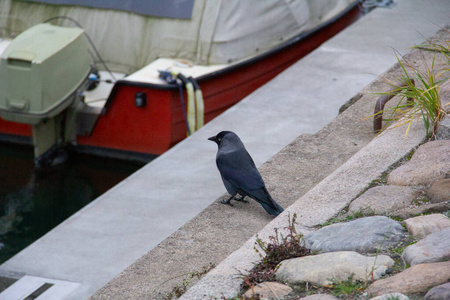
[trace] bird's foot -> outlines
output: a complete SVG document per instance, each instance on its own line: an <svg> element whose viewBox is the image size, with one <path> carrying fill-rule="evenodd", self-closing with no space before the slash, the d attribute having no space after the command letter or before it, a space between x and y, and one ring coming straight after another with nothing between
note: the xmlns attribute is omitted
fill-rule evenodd
<svg viewBox="0 0 450 300"><path fill-rule="evenodd" d="M233 204L231 202L231 198L227 200L221 200L221 203L224 204L229 205L233 207Z"/></svg>
<svg viewBox="0 0 450 300"><path fill-rule="evenodd" d="M240 198L236 197L234 197L234 200L241 202L248 203L250 202L248 200L244 200L245 196L241 196Z"/></svg>

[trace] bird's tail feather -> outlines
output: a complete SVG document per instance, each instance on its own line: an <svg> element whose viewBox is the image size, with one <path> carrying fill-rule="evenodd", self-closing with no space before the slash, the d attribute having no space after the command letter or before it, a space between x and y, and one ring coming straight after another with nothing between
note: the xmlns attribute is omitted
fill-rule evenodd
<svg viewBox="0 0 450 300"><path fill-rule="evenodd" d="M266 211L268 213L271 215L278 216L281 212L285 211L284 210L281 206L276 203L275 202L275 206L270 206L263 202L260 202L260 203Z"/></svg>
<svg viewBox="0 0 450 300"><path fill-rule="evenodd" d="M268 213L271 215L275 215L276 216L285 210L271 197L271 196L265 187L263 187L263 189L268 201L258 201L263 207L266 211Z"/></svg>

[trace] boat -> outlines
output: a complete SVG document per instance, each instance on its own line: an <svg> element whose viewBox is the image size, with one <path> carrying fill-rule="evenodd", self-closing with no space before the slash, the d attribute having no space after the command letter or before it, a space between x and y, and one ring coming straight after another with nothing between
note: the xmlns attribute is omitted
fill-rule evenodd
<svg viewBox="0 0 450 300"><path fill-rule="evenodd" d="M0 0L0 142L33 144L36 166L47 166L59 161L64 149L117 158L145 161L163 153L238 102L359 18L363 14L358 0L285 1L281 0L233 0L221 1L193 0L140 1L136 0L109 1L55 0Z"/></svg>

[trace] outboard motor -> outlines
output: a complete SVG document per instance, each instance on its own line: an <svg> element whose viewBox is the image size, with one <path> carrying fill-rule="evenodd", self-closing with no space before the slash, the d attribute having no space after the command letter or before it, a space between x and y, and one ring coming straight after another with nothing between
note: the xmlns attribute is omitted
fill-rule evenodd
<svg viewBox="0 0 450 300"><path fill-rule="evenodd" d="M76 139L76 114L83 108L82 93L89 83L89 76L91 69L89 50L89 45L82 29L61 27L43 23L35 26L18 35L3 52L0 58L0 117L5 120L32 125L34 153L36 166L40 167L52 164L60 149L69 143L74 143Z"/></svg>

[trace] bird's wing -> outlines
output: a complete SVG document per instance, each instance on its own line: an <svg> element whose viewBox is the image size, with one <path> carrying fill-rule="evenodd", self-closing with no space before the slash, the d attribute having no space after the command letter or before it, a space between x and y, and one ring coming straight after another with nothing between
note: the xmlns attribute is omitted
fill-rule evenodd
<svg viewBox="0 0 450 300"><path fill-rule="evenodd" d="M264 186L264 182L251 157L247 151L234 151L219 155L216 161L217 165L222 177L230 182L238 188L246 191L258 189Z"/></svg>
<svg viewBox="0 0 450 300"><path fill-rule="evenodd" d="M284 209L276 203L270 195L265 186L264 182L251 157L247 151L235 151L223 153L217 156L216 162L227 190L231 194L242 191L247 195L259 202L268 213L272 215L279 215Z"/></svg>

